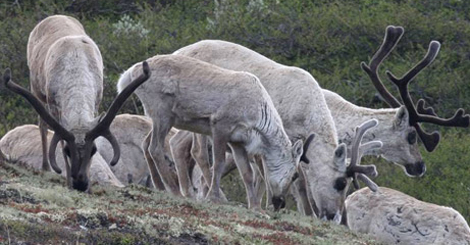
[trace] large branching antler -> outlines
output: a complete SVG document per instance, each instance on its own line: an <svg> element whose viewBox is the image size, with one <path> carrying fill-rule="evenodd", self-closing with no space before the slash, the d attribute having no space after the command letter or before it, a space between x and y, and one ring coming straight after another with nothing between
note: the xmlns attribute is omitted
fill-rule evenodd
<svg viewBox="0 0 470 245"><path fill-rule="evenodd" d="M51 146L55 145L62 139L68 142L74 142L75 138L73 134L62 126L47 110L39 99L35 96L29 91L20 86L11 80L11 72L9 68L7 68L4 73L3 78L3 82L7 88L25 98L33 107L39 115L54 131L54 136L51 142ZM55 147L54 150L54 158L50 160L51 167L59 174L62 172L58 166L55 160ZM48 155L51 156L51 153Z"/></svg>
<svg viewBox="0 0 470 245"><path fill-rule="evenodd" d="M373 149L377 149L382 147L382 141L371 141L364 144L361 144L362 139L367 130L378 125L378 121L376 119L372 119L365 122L356 128L355 133L352 144L351 155L351 161L347 169L347 176L353 178L353 183L355 188L359 189L358 179L365 183L373 192L377 191L378 187L368 176L375 178L378 174L375 165L359 165L359 164L364 152Z"/></svg>
<svg viewBox="0 0 470 245"><path fill-rule="evenodd" d="M426 67L434 60L438 53L440 48L440 43L436 41L432 41L428 49L426 56L416 65L399 79L393 75L389 70L386 73L388 77L398 88L403 102L409 114L409 125L415 127L417 132L427 151L432 152L437 146L441 137L437 131L430 133L425 132L420 126L420 122L437 124L435 125L458 127L468 127L470 124L470 115L466 114L462 108L458 109L452 117L448 119L442 118L437 116L432 107L425 107L425 103L423 99L419 100L416 106L414 104L409 93L408 84ZM369 76L374 86L387 103L392 107L398 107L402 104L386 89L378 75L378 68L382 62L390 53L394 49L404 32L403 27L387 26L386 33L382 44L367 66L363 61L360 65Z"/></svg>

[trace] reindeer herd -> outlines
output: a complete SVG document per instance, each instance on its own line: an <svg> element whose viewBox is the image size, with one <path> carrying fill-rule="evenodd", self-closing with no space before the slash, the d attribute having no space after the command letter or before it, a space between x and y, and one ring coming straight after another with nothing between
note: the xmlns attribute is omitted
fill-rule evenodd
<svg viewBox="0 0 470 245"><path fill-rule="evenodd" d="M130 183L141 184L180 196L218 203L228 200L220 186L222 177L237 168L246 189L248 208L263 213L262 200L266 195L266 208L282 209L289 195L294 196L299 213L347 225L350 229L371 234L379 240L388 243L423 244L438 243L470 243L470 229L462 216L453 209L419 201L400 192L378 186L370 179L378 175L374 165L359 165L362 155L375 155L402 166L408 176L423 176L426 168L418 147L418 137L428 151L434 151L440 139L438 132L426 133L418 123L431 123L444 126L469 127L470 117L459 108L451 119L440 118L421 98L415 106L408 90L408 83L435 59L440 47L438 41L431 42L426 57L399 79L388 71L387 77L399 90L403 104L387 90L378 74L378 67L394 48L404 33L403 27L388 26L382 45L369 62L361 64L378 92L391 108L371 109L354 105L335 93L321 88L311 74L297 67L285 66L241 45L217 40L206 40L184 47L169 55L158 55L133 65L121 75L117 85L118 94L105 114L97 116L103 90L103 61L98 47L86 33L82 25L72 17L56 15L42 20L30 33L27 50L31 92L14 83L8 68L3 75L3 82L8 89L24 97L39 114L39 126L23 125L8 132L0 141L0 157L46 171L52 170L65 176L69 187L81 191L90 192L91 181L121 187ZM117 114L121 106L134 91L144 106L145 115ZM350 183L359 189L358 179L369 188L359 190L347 197Z"/></svg>

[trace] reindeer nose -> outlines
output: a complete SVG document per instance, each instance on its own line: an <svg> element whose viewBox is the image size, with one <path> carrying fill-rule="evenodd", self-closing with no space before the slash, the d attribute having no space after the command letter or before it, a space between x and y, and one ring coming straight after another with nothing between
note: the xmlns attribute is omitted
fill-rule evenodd
<svg viewBox="0 0 470 245"><path fill-rule="evenodd" d="M406 164L405 166L406 172L410 175L419 177L423 175L425 173L426 169L425 163L422 161L412 164Z"/></svg>
<svg viewBox="0 0 470 245"><path fill-rule="evenodd" d="M73 184L73 189L83 192L87 191L89 184L90 183L86 180L87 181L75 181L74 179Z"/></svg>
<svg viewBox="0 0 470 245"><path fill-rule="evenodd" d="M284 208L285 206L285 201L283 197L272 197L272 203L274 207L274 210L277 211L280 209Z"/></svg>

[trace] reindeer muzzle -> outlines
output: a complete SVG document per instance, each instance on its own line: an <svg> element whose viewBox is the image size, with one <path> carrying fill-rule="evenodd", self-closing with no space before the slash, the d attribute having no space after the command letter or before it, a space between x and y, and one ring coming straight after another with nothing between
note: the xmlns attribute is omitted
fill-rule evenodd
<svg viewBox="0 0 470 245"><path fill-rule="evenodd" d="M285 208L286 202L285 204L285 199L282 197L272 197L272 203L274 207L274 210L277 211L280 209Z"/></svg>
<svg viewBox="0 0 470 245"><path fill-rule="evenodd" d="M412 176L419 177L423 176L426 171L426 167L424 162L421 161L413 164L405 164L405 169L407 173L408 174Z"/></svg>

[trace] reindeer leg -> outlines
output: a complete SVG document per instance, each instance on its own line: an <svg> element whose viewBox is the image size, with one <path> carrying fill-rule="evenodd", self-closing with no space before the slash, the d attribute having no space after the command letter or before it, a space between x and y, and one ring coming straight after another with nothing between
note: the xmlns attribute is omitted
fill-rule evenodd
<svg viewBox="0 0 470 245"><path fill-rule="evenodd" d="M144 140L142 144L142 148L144 152L144 154L150 173L150 178L152 181L155 188L159 190L165 191L165 187L162 181L154 162L149 151L150 142L151 138L151 133L153 132L149 132L149 133Z"/></svg>
<svg viewBox="0 0 470 245"><path fill-rule="evenodd" d="M228 137L224 134L222 130L218 130L217 128L212 128L213 146L213 160L214 158L213 167L213 171L211 183L206 199L212 200L210 201L218 203L220 202L220 182L223 172L225 165L225 155L227 147ZM223 128L223 126L219 124L218 126Z"/></svg>
<svg viewBox="0 0 470 245"><path fill-rule="evenodd" d="M256 191L257 201L257 203L261 203L265 193L267 189L267 184L264 180L264 170L262 161L259 157L255 156L253 159L253 161L251 166L255 166L255 171L253 172L254 180L254 187Z"/></svg>
<svg viewBox="0 0 470 245"><path fill-rule="evenodd" d="M263 212L261 208L261 204L258 200L256 193L254 179L254 172L251 166L246 150L242 147L236 144L229 144L232 150L232 154L240 174L243 180L247 194L248 208Z"/></svg>
<svg viewBox="0 0 470 245"><path fill-rule="evenodd" d="M46 122L39 117L39 129L41 137L42 149L43 156L42 169L44 171L51 171L51 168L48 161L48 151L47 130L47 126Z"/></svg>
<svg viewBox="0 0 470 245"><path fill-rule="evenodd" d="M193 158L199 166L200 167L203 174L203 176L208 186L210 182L212 177L211 176L208 149L208 137L204 135L193 133L192 136L192 141L191 154Z"/></svg>
<svg viewBox="0 0 470 245"><path fill-rule="evenodd" d="M149 149L152 158L158 172L161 178L166 190L175 195L180 196L181 194L179 188L178 179L165 158L164 149L165 138L172 126L170 118L161 119L157 122L154 120Z"/></svg>
<svg viewBox="0 0 470 245"><path fill-rule="evenodd" d="M193 133L186 131L180 131L172 137L169 142L170 144L170 149L177 173L178 180L181 193L184 197L189 197L193 198L196 196L193 185L191 181L190 174L190 169L191 158L190 149L192 145L193 141L191 134Z"/></svg>

